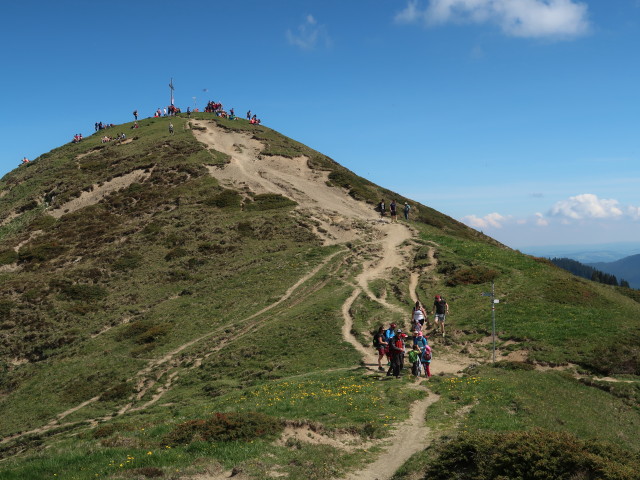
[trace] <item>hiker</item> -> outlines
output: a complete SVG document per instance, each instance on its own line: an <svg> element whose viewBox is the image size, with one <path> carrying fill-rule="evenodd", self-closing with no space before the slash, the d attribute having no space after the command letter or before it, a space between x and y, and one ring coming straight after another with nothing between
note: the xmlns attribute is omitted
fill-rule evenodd
<svg viewBox="0 0 640 480"><path fill-rule="evenodd" d="M388 346L391 341L391 340L396 334L396 329L397 325L395 323L391 323L388 329L384 331L385 339L387 343L386 353L388 361L388 365L390 364L391 358L389 351L389 346Z"/></svg>
<svg viewBox="0 0 640 480"><path fill-rule="evenodd" d="M390 209L391 223L397 223L397 205L395 199L390 203Z"/></svg>
<svg viewBox="0 0 640 480"><path fill-rule="evenodd" d="M172 123L169 123L169 132L172 136L174 133L174 128Z"/></svg>
<svg viewBox="0 0 640 480"><path fill-rule="evenodd" d="M412 373L416 378L420 376L421 359L422 353L418 345L413 345L413 346L408 355L408 358L412 365Z"/></svg>
<svg viewBox="0 0 640 480"><path fill-rule="evenodd" d="M251 111L249 110L246 115L247 119L247 120L251 120Z"/></svg>
<svg viewBox="0 0 640 480"><path fill-rule="evenodd" d="M404 366L404 357L405 349L404 340L407 336L399 328L389 344L389 350L391 358L391 365L387 374L387 376L395 375L396 379L400 378L402 370Z"/></svg>
<svg viewBox="0 0 640 480"><path fill-rule="evenodd" d="M30 163L30 161L26 156L22 159L21 163L24 164Z"/></svg>
<svg viewBox="0 0 640 480"><path fill-rule="evenodd" d="M449 314L449 307L445 299L440 296L441 295L436 295L434 300L433 309L435 328L436 334L440 328L443 337L445 337L445 323L446 315Z"/></svg>
<svg viewBox="0 0 640 480"><path fill-rule="evenodd" d="M420 360L426 377L429 378L432 376L430 369L430 364L432 360L432 351L431 346L427 345L422 353Z"/></svg>
<svg viewBox="0 0 640 480"><path fill-rule="evenodd" d="M412 313L412 322L419 322L421 326L424 326L425 322L427 322L427 315L426 311L420 301L416 301Z"/></svg>
<svg viewBox="0 0 640 480"><path fill-rule="evenodd" d="M383 221L384 221L385 211L385 202L382 198L378 205L378 209L380 213L380 220Z"/></svg>
<svg viewBox="0 0 640 480"><path fill-rule="evenodd" d="M138 111L137 109L133 111L134 120L137 121L138 119Z"/></svg>
<svg viewBox="0 0 640 480"><path fill-rule="evenodd" d="M373 344L374 348L376 348L378 352L378 371L384 371L384 369L381 362L383 357L388 353L388 344L385 333L383 325L380 326L375 334L374 333Z"/></svg>
<svg viewBox="0 0 640 480"><path fill-rule="evenodd" d="M188 107L187 110L187 117L190 118L191 110L190 112L190 107Z"/></svg>
<svg viewBox="0 0 640 480"><path fill-rule="evenodd" d="M385 341L388 343L396 334L396 329L397 325L395 323L391 323L388 329L384 331L385 337Z"/></svg>
<svg viewBox="0 0 640 480"><path fill-rule="evenodd" d="M428 336L426 336L421 332L415 332L413 339L413 344L418 346L422 352L428 345Z"/></svg>
<svg viewBox="0 0 640 480"><path fill-rule="evenodd" d="M409 204L406 202L405 201L403 211L405 220L409 221L408 220L409 214L411 208Z"/></svg>
<svg viewBox="0 0 640 480"><path fill-rule="evenodd" d="M139 128L138 122L136 121L135 120L133 127L132 125L131 129L135 129Z"/></svg>

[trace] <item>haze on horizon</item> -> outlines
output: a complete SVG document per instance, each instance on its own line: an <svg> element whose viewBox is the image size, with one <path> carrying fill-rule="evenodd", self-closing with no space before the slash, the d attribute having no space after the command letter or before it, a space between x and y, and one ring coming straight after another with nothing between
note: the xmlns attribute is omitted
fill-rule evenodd
<svg viewBox="0 0 640 480"><path fill-rule="evenodd" d="M4 44L3 61L6 73L0 81L5 97L1 128L5 137L0 164L0 174L16 168L23 155L32 159L68 141L77 133L91 134L96 120L117 124L133 120L131 113L136 108L144 118L169 102L168 80L174 78L176 105L203 108L207 100L217 100L243 116L250 108L265 124L328 155L357 174L454 217L512 247L576 244L589 245L640 239L640 168L639 101L640 67L635 54L640 41L640 1L605 2L590 0L474 0L408 0L380 3L372 10L369 2L282 2L275 6L256 1L228 4L189 0L177 5L165 0L115 4L112 9L62 0L53 4L28 0L5 6Z"/></svg>

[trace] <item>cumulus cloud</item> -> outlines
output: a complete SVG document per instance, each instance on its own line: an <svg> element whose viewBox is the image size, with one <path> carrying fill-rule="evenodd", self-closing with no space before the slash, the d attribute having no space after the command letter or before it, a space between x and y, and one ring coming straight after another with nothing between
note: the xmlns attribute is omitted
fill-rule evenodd
<svg viewBox="0 0 640 480"><path fill-rule="evenodd" d="M549 221L545 218L543 214L538 212L539 213L535 213L534 218L535 216L535 224L538 226L545 227L549 225Z"/></svg>
<svg viewBox="0 0 640 480"><path fill-rule="evenodd" d="M449 23L496 23L506 35L517 37L534 38L568 38L580 36L589 32L588 7L586 3L572 0L427 0L426 6L422 7L418 0L409 0L405 8L395 15L396 23L421 23L429 27Z"/></svg>
<svg viewBox="0 0 640 480"><path fill-rule="evenodd" d="M475 215L469 215L462 218L463 222L472 227L479 229L490 228L502 228L503 223L507 221L510 218L495 212L482 217L478 217Z"/></svg>
<svg viewBox="0 0 640 480"><path fill-rule="evenodd" d="M309 14L305 18L304 22L299 25L295 31L295 32L290 29L286 30L286 36L289 43L304 50L311 50L320 45L329 46L331 42L330 38L324 26L319 24L313 15Z"/></svg>
<svg viewBox="0 0 640 480"><path fill-rule="evenodd" d="M640 220L640 207L636 206L628 206L627 209L627 214L634 220Z"/></svg>
<svg viewBox="0 0 640 480"><path fill-rule="evenodd" d="M619 206L619 202L614 199L601 199L593 194L581 194L558 202L550 209L549 215L566 219L578 220L589 219L609 219L618 218L623 215L623 211Z"/></svg>

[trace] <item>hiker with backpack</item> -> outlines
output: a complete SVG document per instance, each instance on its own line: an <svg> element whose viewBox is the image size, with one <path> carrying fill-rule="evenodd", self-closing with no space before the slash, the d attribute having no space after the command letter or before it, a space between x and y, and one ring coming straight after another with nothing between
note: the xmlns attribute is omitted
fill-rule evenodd
<svg viewBox="0 0 640 480"><path fill-rule="evenodd" d="M374 348L378 351L378 371L384 371L381 361L388 352L388 343L386 338L385 331L383 325L380 326L373 336L373 344Z"/></svg>
<svg viewBox="0 0 640 480"><path fill-rule="evenodd" d="M403 211L405 220L409 221L409 213L411 208L409 204L406 201L404 204Z"/></svg>
<svg viewBox="0 0 640 480"><path fill-rule="evenodd" d="M404 361L405 347L404 340L407 336L399 328L389 344L389 353L391 357L391 366L386 376L394 375L398 379L400 378L402 370L404 366Z"/></svg>
<svg viewBox="0 0 640 480"><path fill-rule="evenodd" d="M432 314L434 314L435 331L437 334L439 329L442 333L442 337L445 337L445 323L446 315L449 314L449 307L445 299L440 296L441 295L436 295L434 301Z"/></svg>
<svg viewBox="0 0 640 480"><path fill-rule="evenodd" d="M397 223L397 205L395 199L391 201L390 205L390 209L391 223Z"/></svg>
<svg viewBox="0 0 640 480"><path fill-rule="evenodd" d="M390 344L392 338L396 335L396 325L395 323L391 323L388 329L385 330L384 333L385 342L387 343L386 351L385 352L387 356L388 362L388 366L389 364L390 366L391 358L389 351L389 342Z"/></svg>

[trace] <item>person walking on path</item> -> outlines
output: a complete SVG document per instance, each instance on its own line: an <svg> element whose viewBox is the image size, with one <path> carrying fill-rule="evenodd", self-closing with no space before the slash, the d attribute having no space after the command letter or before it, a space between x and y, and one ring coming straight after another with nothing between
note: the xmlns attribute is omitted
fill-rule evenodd
<svg viewBox="0 0 640 480"><path fill-rule="evenodd" d="M169 133L172 135L174 135L174 128L172 123L170 121L169 126Z"/></svg>
<svg viewBox="0 0 640 480"><path fill-rule="evenodd" d="M384 199L381 199L381 200L378 205L378 209L380 213L380 220L383 221L384 221L384 219L386 211L386 207Z"/></svg>
<svg viewBox="0 0 640 480"><path fill-rule="evenodd" d="M134 120L137 121L138 119L138 111L137 109L133 111Z"/></svg>
<svg viewBox="0 0 640 480"><path fill-rule="evenodd" d="M397 205L395 199L391 201L390 205L390 209L391 223L397 223Z"/></svg>
<svg viewBox="0 0 640 480"><path fill-rule="evenodd" d="M409 213L411 208L409 204L406 201L404 204L403 211L405 220L409 221Z"/></svg>
<svg viewBox="0 0 640 480"><path fill-rule="evenodd" d="M426 377L429 378L432 376L430 366L432 359L432 349L428 344L422 353L420 360Z"/></svg>
<svg viewBox="0 0 640 480"><path fill-rule="evenodd" d="M428 327L428 322L426 310L420 301L416 301L412 313L412 320L415 324L415 322L419 322L423 327L426 322Z"/></svg>
<svg viewBox="0 0 640 480"><path fill-rule="evenodd" d="M445 323L446 317L449 313L449 307L445 299L440 296L441 295L436 295L434 300L433 309L435 328L437 334L439 330L442 334L442 337L445 337Z"/></svg>
<svg viewBox="0 0 640 480"><path fill-rule="evenodd" d="M382 360L388 352L388 342L385 333L384 327L381 324L377 331L374 335L373 343L378 352L378 371L384 371L384 368L382 366Z"/></svg>

